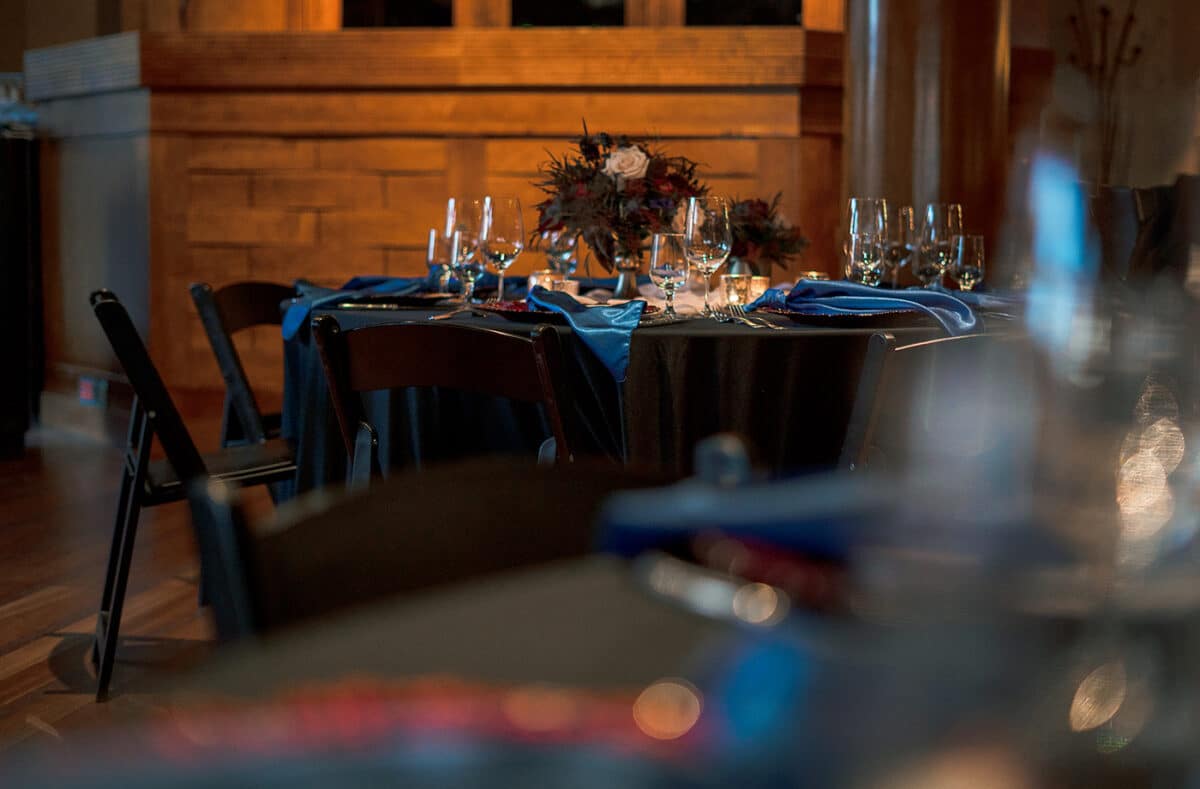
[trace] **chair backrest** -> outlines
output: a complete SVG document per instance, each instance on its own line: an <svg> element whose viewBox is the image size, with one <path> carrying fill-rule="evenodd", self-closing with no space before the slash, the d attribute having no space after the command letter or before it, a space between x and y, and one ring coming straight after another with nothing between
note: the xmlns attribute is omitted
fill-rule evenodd
<svg viewBox="0 0 1200 789"><path fill-rule="evenodd" d="M839 465L846 470L876 469L897 472L936 472L967 464L1002 461L1002 454L1013 451L1015 444L1026 438L1036 411L1036 372L1027 343L1017 337L981 334L938 339L900 346L890 334L875 334L870 341Z"/></svg>
<svg viewBox="0 0 1200 789"><path fill-rule="evenodd" d="M571 448L564 425L562 408L570 403L558 333L550 326L540 326L528 337L493 330L440 323L389 324L342 331L333 316L323 315L314 320L313 329L330 390L331 400L348 453L354 458L363 426L368 425L360 395L371 391L409 387L443 387L542 404L555 441L557 460L564 461L571 457Z"/></svg>
<svg viewBox="0 0 1200 789"><path fill-rule="evenodd" d="M137 401L135 407L143 410L179 479L186 482L207 475L207 469L147 350L145 345L126 309L111 291L100 290L91 294L90 301L95 314L134 391Z"/></svg>
<svg viewBox="0 0 1200 789"><path fill-rule="evenodd" d="M251 388L232 338L238 332L258 325L280 325L282 321L281 302L295 296L294 288L274 283L250 281L232 284L215 291L206 283L192 284L190 291L226 386L226 422L233 416L240 422L242 438L251 442L263 442L267 436L259 406ZM230 435L227 424L223 427L222 436Z"/></svg>
<svg viewBox="0 0 1200 789"><path fill-rule="evenodd" d="M586 555L594 546L593 526L603 503L616 491L664 485L667 478L634 472L605 462L584 462L548 467L506 458L477 458L398 475L362 493L346 496L325 490L313 492L278 510L263 523L249 524L233 487L217 482L193 485L189 492L199 539L206 583L219 635L225 640L269 632L372 601L537 564ZM494 517L502 509L507 517Z"/></svg>

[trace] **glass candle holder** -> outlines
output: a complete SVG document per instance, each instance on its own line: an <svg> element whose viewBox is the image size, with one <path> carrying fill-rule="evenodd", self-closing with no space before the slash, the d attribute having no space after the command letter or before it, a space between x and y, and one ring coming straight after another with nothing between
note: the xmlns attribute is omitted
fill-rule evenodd
<svg viewBox="0 0 1200 789"><path fill-rule="evenodd" d="M563 275L552 269L543 269L531 272L528 278L527 287L528 291L532 291L534 287L540 286L553 291L552 283L556 281L564 279Z"/></svg>
<svg viewBox="0 0 1200 789"><path fill-rule="evenodd" d="M770 287L770 278L767 276L752 276L749 292L749 301L754 301L761 297Z"/></svg>
<svg viewBox="0 0 1200 789"><path fill-rule="evenodd" d="M752 275L727 274L721 276L722 290L725 296L726 303L732 305L749 303Z"/></svg>
<svg viewBox="0 0 1200 789"><path fill-rule="evenodd" d="M565 292L573 296L579 296L579 284L578 280L556 279L550 282L550 290L554 291Z"/></svg>

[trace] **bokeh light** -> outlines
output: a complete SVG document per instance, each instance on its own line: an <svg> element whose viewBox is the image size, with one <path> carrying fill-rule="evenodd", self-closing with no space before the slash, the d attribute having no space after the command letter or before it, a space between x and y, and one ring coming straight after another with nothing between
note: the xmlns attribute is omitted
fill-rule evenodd
<svg viewBox="0 0 1200 789"><path fill-rule="evenodd" d="M703 706L700 692L689 683L680 679L663 679L652 684L639 695L633 706L634 721L641 731L652 738L663 740L677 739L688 733L700 719Z"/></svg>
<svg viewBox="0 0 1200 789"><path fill-rule="evenodd" d="M1119 661L1113 661L1096 668L1081 681L1074 695L1069 712L1069 724L1072 731L1081 732L1098 728L1114 718L1125 700L1127 687L1125 665Z"/></svg>

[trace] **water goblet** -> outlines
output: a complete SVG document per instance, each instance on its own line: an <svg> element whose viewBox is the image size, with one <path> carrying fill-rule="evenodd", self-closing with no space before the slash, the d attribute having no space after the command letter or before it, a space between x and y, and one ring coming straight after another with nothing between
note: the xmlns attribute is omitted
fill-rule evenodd
<svg viewBox="0 0 1200 789"><path fill-rule="evenodd" d="M918 250L914 264L914 273L925 288L933 288L939 283L950 263L951 255L951 237L962 234L962 207L958 204L929 203L926 208L919 239Z"/></svg>
<svg viewBox="0 0 1200 789"><path fill-rule="evenodd" d="M689 270L688 259L684 251L683 234L669 233L660 233L653 236L651 244L651 256L649 275L653 284L664 292L666 301L664 312L664 317L675 317L677 313L674 308L674 297L676 290L687 282Z"/></svg>
<svg viewBox="0 0 1200 789"><path fill-rule="evenodd" d="M562 229L543 232L540 238L540 246L546 256L547 267L567 278L574 273L578 263L576 252L578 241L578 236Z"/></svg>
<svg viewBox="0 0 1200 789"><path fill-rule="evenodd" d="M847 279L876 288L882 280L885 266L881 241L879 236L869 233L859 233L849 239L849 253L847 267Z"/></svg>
<svg viewBox="0 0 1200 789"><path fill-rule="evenodd" d="M710 305L711 277L726 261L732 249L732 237L728 200L720 197L709 197L703 198L691 197L688 202L683 242L685 255L690 266L704 277L704 305L702 315L720 319Z"/></svg>
<svg viewBox="0 0 1200 789"><path fill-rule="evenodd" d="M884 259L885 270L890 279L893 288L898 287L901 270L910 263L917 247L918 234L915 222L915 212L912 206L901 206L897 212L896 222L889 224L890 233L884 248Z"/></svg>

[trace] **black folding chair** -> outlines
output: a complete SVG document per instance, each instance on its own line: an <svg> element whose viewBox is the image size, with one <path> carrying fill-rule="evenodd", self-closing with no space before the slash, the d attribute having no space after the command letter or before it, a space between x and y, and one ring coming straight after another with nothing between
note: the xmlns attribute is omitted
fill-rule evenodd
<svg viewBox="0 0 1200 789"><path fill-rule="evenodd" d="M547 467L518 458L473 458L398 475L351 496L315 491L276 513L261 529L250 526L233 487L220 481L197 482L191 489L190 503L210 586L209 596L219 636L223 642L258 635L392 595L409 593L541 563L586 555L594 548L593 525L603 503L612 492L662 485L669 481L661 475L635 472L599 460Z"/></svg>
<svg viewBox="0 0 1200 789"><path fill-rule="evenodd" d="M350 461L349 486L365 487L373 474L380 472L377 432L367 419L361 398L361 393L406 387L443 387L506 398L517 401L542 404L553 435L555 459L561 463L572 459L572 445L562 407L570 402L558 333L550 326L539 326L527 337L487 329L441 324L390 324L342 331L334 317L322 314L313 321L313 330L331 394L331 400Z"/></svg>
<svg viewBox="0 0 1200 789"><path fill-rule="evenodd" d="M226 448L212 455L200 455L127 311L113 293L103 290L91 294L92 308L135 393L128 433L116 519L92 655L98 674L98 701L106 698L115 659L121 617L140 509L185 499L187 482L198 478L213 477L238 486L268 484L292 478L296 470L291 450L284 442L275 440ZM166 455L166 461L150 461L151 443L157 437ZM201 583L205 584L203 564Z"/></svg>
<svg viewBox="0 0 1200 789"><path fill-rule="evenodd" d="M924 469L931 472L952 468L956 463L975 462L1027 429L1028 420L1035 411L1037 368L1028 344L1016 335L982 334L942 338L900 346L892 335L882 333L871 336L838 466L849 471L869 469L901 472Z"/></svg>
<svg viewBox="0 0 1200 789"><path fill-rule="evenodd" d="M243 442L252 443L279 436L281 416L277 413L263 414L250 385L232 337L243 330L262 325L280 325L282 321L281 303L296 296L295 288L268 282L249 281L232 284L215 291L205 282L190 285L190 292L216 359L226 387L222 427L222 447Z"/></svg>

